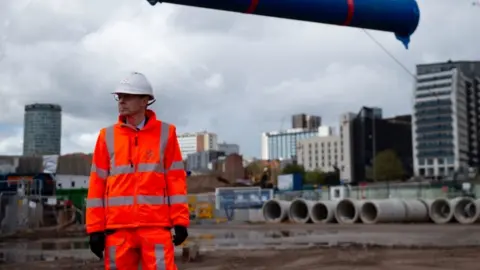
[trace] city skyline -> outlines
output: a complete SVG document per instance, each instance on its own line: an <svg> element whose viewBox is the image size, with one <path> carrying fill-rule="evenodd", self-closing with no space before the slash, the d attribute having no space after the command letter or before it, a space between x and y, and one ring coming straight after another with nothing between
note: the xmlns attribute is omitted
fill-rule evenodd
<svg viewBox="0 0 480 270"><path fill-rule="evenodd" d="M215 132L225 141L239 144L242 153L248 156L260 156L260 136L261 132L288 128L290 115L302 112L321 116L324 125L336 125L339 114L366 106L383 108L385 116L407 114L412 112L413 77L406 72L360 29L347 28L249 16L166 5L154 10L146 3L127 2L121 3L106 0L92 8L92 1L79 2L76 14L71 14L66 7L51 6L50 2L35 1L27 8L23 9L7 2L0 15L12 22L1 27L2 44L0 54L0 88L2 112L0 119L0 153L21 153L23 130L23 106L34 102L59 104L64 108L62 122L62 147L64 153L92 151L98 130L115 122L117 117L115 101L110 93L117 83L131 70L144 72L152 82L158 98L153 107L161 120L177 125L179 133L204 130ZM480 24L479 8L473 8L471 3L460 3L443 0L426 0L419 3L422 13L419 28L412 37L409 50L405 50L391 33L368 32L413 74L415 64L462 60L476 60L480 41L473 26ZM137 37L126 42L125 36Z"/></svg>

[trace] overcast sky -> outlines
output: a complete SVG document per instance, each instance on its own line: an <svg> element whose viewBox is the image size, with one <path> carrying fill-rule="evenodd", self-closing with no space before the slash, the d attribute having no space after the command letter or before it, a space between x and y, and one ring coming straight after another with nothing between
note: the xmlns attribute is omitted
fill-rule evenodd
<svg viewBox="0 0 480 270"><path fill-rule="evenodd" d="M324 124L336 126L340 114L348 111L357 112L362 105L383 107L384 116L411 113L413 79L360 29L326 25L162 4L152 7L144 0L0 0L0 154L22 154L23 110L26 103L43 102L59 103L63 108L62 153L91 152L99 129L113 123L117 117L116 105L110 93L117 83L131 71L144 72L154 86L158 100L153 107L162 120L176 124L180 132L207 130L217 133L221 140L240 144L242 152L248 156L260 156L260 132L289 128L291 114L304 112L323 116ZM372 35L413 72L416 64L436 61L457 60L480 60L480 7L472 5L473 0L420 0L421 21L407 51L392 33L370 31Z"/></svg>

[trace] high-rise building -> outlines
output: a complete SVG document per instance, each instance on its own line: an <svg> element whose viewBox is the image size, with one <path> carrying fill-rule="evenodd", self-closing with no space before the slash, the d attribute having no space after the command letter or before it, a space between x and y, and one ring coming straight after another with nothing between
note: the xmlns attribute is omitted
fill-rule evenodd
<svg viewBox="0 0 480 270"><path fill-rule="evenodd" d="M61 125L62 111L61 106L54 104L31 104L25 106L24 125L23 155L59 155L61 151Z"/></svg>
<svg viewBox="0 0 480 270"><path fill-rule="evenodd" d="M466 171L471 167L479 167L480 157L480 61L447 61L449 62L417 65L417 78L414 89L414 113L412 118L413 130L412 134L413 138L414 171L416 175L432 178L447 176L452 176L455 172Z"/></svg>
<svg viewBox="0 0 480 270"><path fill-rule="evenodd" d="M321 117L319 116L303 114L297 114L292 116L292 128L295 129L299 128L304 129L315 129L321 126Z"/></svg>
<svg viewBox="0 0 480 270"><path fill-rule="evenodd" d="M212 162L216 160L220 157L226 156L225 155L225 153L220 151L212 150L206 150L208 151L203 151L189 154L187 158L186 164L187 170L197 170L201 171L210 170L212 169Z"/></svg>
<svg viewBox="0 0 480 270"><path fill-rule="evenodd" d="M222 143L218 143L218 151L224 152L226 156L233 154L239 154L240 152L240 148L238 144L233 144L224 142Z"/></svg>
<svg viewBox="0 0 480 270"><path fill-rule="evenodd" d="M216 133L210 133L206 131L195 133L186 133L177 135L179 143L183 159L185 160L189 154L211 150L218 150L218 139Z"/></svg>
<svg viewBox="0 0 480 270"><path fill-rule="evenodd" d="M348 183L353 181L354 177L353 150L354 141L353 138L353 121L357 115L353 113L343 113L340 118L339 128L340 146L340 179L344 182Z"/></svg>
<svg viewBox="0 0 480 270"><path fill-rule="evenodd" d="M299 141L297 145L297 163L303 165L305 169L309 171L315 170L319 170L326 172L334 171L336 167L340 167L340 160L341 152L340 143L341 145L340 137L332 134L320 134L320 136L315 136Z"/></svg>
<svg viewBox="0 0 480 270"><path fill-rule="evenodd" d="M385 150L393 150L398 156L406 172L406 176L411 175L412 171L412 154L411 147L412 143L411 136L411 116L407 115L399 116L392 118L382 118L382 110L378 108L363 107L358 114L348 113L341 116L340 131L340 147L341 151L340 162L340 179L345 182L355 183L372 180L376 180L374 158L381 152Z"/></svg>
<svg viewBox="0 0 480 270"><path fill-rule="evenodd" d="M261 155L263 160L271 160L276 159L285 160L289 160L291 159L296 160L297 144L300 140L320 135L318 129L305 129L299 128L297 129L290 129L283 131L274 131L270 132L262 133L262 139L261 143L262 147L262 151Z"/></svg>

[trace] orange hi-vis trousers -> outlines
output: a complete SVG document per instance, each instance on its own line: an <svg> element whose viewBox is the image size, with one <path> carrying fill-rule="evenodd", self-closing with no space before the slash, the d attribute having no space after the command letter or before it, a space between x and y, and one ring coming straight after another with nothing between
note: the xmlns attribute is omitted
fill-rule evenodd
<svg viewBox="0 0 480 270"><path fill-rule="evenodd" d="M172 242L172 233L167 229L155 227L144 227L133 229L119 229L112 233L107 235L105 251L105 270L177 270L174 260L174 246Z"/></svg>

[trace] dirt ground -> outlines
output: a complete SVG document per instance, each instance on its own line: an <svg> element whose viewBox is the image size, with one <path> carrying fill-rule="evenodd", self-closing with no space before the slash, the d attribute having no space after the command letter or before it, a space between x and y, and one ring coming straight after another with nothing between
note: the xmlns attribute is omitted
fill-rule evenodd
<svg viewBox="0 0 480 270"><path fill-rule="evenodd" d="M358 224L345 226L337 224L314 225L310 224L301 225L295 224L222 224L212 225L192 226L191 231L192 238L201 234L209 233L221 238L222 231L239 233L236 238L222 240L239 243L248 236L241 233L273 231L289 236L286 238L273 239L279 243L287 243L285 249L239 250L221 250L203 253L198 261L185 263L178 257L177 262L179 270L277 270L319 269L326 270L435 270L450 270L454 269L469 270L479 270L478 262L480 253L480 225L465 226L457 224L438 225L430 224L388 224L368 225ZM56 261L50 261L7 264L0 264L0 270L23 270L27 269L44 270L51 269L60 270L103 269L103 263L97 260L84 260L69 258L63 258ZM83 228L60 232L25 233L0 239L0 242L21 243L19 244L34 243L46 238L68 241L80 237L85 237ZM344 246L340 240L336 245L311 248L304 246L287 246L294 236L294 231L309 232L305 237L315 243L315 237L327 237L336 239L347 238L367 238L378 244L364 244L346 241ZM408 245L394 245L400 239ZM209 243L206 239L201 246ZM382 248L380 242L384 243Z"/></svg>
<svg viewBox="0 0 480 270"><path fill-rule="evenodd" d="M252 251L221 251L214 254L208 253L203 255L200 262L183 263L180 259L177 263L179 270L259 270L274 270L278 269L285 270L311 269L334 270L388 270L450 270L454 269L471 270L478 270L478 257L480 253L480 248L438 249L426 249L422 250L408 249L395 249L351 247L349 248L309 249L302 250ZM98 261L77 261L70 259L63 259L59 261L51 262L21 263L13 265L0 265L1 270L13 270L36 269L41 270L54 269L58 270L83 269L98 270L103 269L102 263Z"/></svg>

